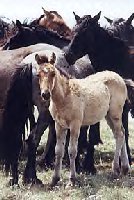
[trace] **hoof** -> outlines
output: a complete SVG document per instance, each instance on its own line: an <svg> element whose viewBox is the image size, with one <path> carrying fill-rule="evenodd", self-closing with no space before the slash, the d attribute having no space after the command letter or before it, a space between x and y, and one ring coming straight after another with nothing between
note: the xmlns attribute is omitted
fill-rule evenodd
<svg viewBox="0 0 134 200"><path fill-rule="evenodd" d="M70 178L69 182L68 183L65 188L68 189L74 187L76 183L77 179L75 178Z"/></svg>
<svg viewBox="0 0 134 200"><path fill-rule="evenodd" d="M51 183L50 182L50 187L54 187L60 180L60 178L58 177L53 177Z"/></svg>
<svg viewBox="0 0 134 200"><path fill-rule="evenodd" d="M16 184L12 178L11 178L8 183L7 186L12 188L13 189L19 189L20 187L18 183L16 181Z"/></svg>
<svg viewBox="0 0 134 200"><path fill-rule="evenodd" d="M9 181L8 185L12 187L15 187L13 186L18 187L19 187L18 181L15 181L12 177Z"/></svg>

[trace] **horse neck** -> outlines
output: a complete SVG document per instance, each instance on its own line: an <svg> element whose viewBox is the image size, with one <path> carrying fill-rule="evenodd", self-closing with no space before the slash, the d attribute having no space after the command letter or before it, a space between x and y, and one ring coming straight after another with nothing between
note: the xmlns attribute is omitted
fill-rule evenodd
<svg viewBox="0 0 134 200"><path fill-rule="evenodd" d="M54 78L53 80L49 80L50 88L51 97L54 103L58 105L64 104L65 98L68 93L69 93L69 89L68 85L69 81L66 77L62 76L58 70L55 70L56 73Z"/></svg>
<svg viewBox="0 0 134 200"><path fill-rule="evenodd" d="M40 40L40 42L49 43L47 44L53 45L61 49L66 46L70 43L70 40L63 37L59 35L54 32L44 29L45 30L40 30L40 34L37 29L38 36Z"/></svg>
<svg viewBox="0 0 134 200"><path fill-rule="evenodd" d="M104 70L109 69L107 70L118 71L122 71L123 68L127 68L128 64L130 61L129 57L128 50L127 46L120 39L116 38L114 38L102 28L100 28L97 32L96 30L96 34L94 34L96 39L95 42L94 49L91 54L89 51L89 54L88 54L92 64L96 71Z"/></svg>
<svg viewBox="0 0 134 200"><path fill-rule="evenodd" d="M59 36L57 34L57 37L54 37L50 39L50 44L55 46L61 49L66 46L68 46L68 45L70 42L70 40Z"/></svg>
<svg viewBox="0 0 134 200"><path fill-rule="evenodd" d="M20 61L30 54L32 53L31 49L27 47L23 47L21 48L13 50L8 50L11 52L13 51L14 53L14 57L19 59Z"/></svg>

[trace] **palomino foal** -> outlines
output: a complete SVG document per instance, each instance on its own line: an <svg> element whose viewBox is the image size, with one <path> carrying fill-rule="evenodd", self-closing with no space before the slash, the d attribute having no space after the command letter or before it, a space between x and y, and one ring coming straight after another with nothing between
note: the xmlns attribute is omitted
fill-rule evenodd
<svg viewBox="0 0 134 200"><path fill-rule="evenodd" d="M122 117L123 107L127 98L127 89L123 79L115 72L109 71L99 72L84 79L70 79L61 73L61 69L60 71L54 67L56 57L54 53L53 53L51 58L43 66L39 66L39 82L41 90L42 96L50 91L50 111L52 116L55 121L55 124L57 140L55 151L56 156L55 161L55 168L53 177L51 185L54 186L60 179L60 173L62 165L62 160L64 153L64 149L66 134L66 130L70 128L70 141L68 149L70 161L70 178L69 185L74 185L76 178L75 164L75 160L77 153L77 149L78 139L80 131L80 127L83 125L92 125L98 122L105 117L109 126L112 130L116 141L116 147L113 164L113 171L115 175L119 175L121 173L125 174L129 171L129 166L128 159L126 151L126 146L124 140L124 130L122 124ZM121 171L119 164L119 155L121 158ZM35 57L38 64L38 54Z"/></svg>

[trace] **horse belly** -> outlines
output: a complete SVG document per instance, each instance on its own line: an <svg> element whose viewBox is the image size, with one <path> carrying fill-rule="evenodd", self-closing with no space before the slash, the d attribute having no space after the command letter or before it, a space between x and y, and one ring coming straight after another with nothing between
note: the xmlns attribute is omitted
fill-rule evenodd
<svg viewBox="0 0 134 200"><path fill-rule="evenodd" d="M82 125L92 125L98 122L104 118L106 116L109 109L110 99L110 95L109 91L107 87L103 88L100 87L100 92L96 92L89 96L90 97L86 99L85 109L83 118L83 122ZM102 89L104 90L101 90Z"/></svg>

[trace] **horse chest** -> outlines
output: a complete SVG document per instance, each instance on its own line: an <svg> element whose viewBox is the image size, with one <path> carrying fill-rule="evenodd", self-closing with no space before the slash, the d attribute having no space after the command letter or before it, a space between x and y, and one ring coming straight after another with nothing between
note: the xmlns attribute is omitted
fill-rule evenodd
<svg viewBox="0 0 134 200"><path fill-rule="evenodd" d="M59 107L55 105L51 100L49 109L52 116L55 121L59 123L62 127L67 128L71 127L70 126L71 121L77 119L77 118L82 119L83 114L82 109L83 111L82 106L82 102L80 107L80 105L78 100L76 101L69 101L67 102L65 101L64 105L60 105Z"/></svg>

